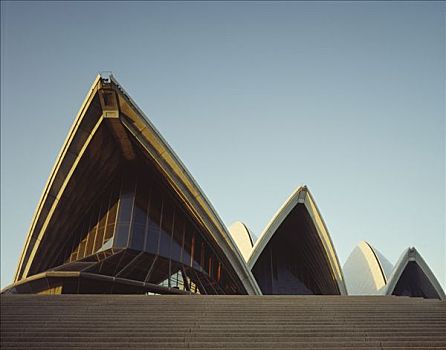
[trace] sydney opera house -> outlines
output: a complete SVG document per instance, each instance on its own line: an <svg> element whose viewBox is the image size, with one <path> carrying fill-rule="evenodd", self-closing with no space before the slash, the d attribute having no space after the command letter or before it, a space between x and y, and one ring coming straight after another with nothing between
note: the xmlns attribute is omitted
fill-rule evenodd
<svg viewBox="0 0 446 350"><path fill-rule="evenodd" d="M227 228L190 174L167 143L112 75L96 78L63 145L36 209L18 265L13 283L2 290L2 294L148 294L313 295L389 295L444 299L445 294L430 268L414 247L405 250L394 266L379 251L363 241L353 251L342 268L339 262L334 245L314 198L306 185L297 188L274 216L256 241L245 224L238 222Z"/></svg>
<svg viewBox="0 0 446 350"><path fill-rule="evenodd" d="M100 75L95 80L65 141L36 208L12 284L3 289L0 296L0 348L6 349L322 349L446 349L446 302L443 290L426 262L415 248L406 249L394 266L379 251L366 242L359 243L342 268L329 233L313 196L306 186L298 187L279 209L256 240L244 222L236 222L227 228L190 174L167 143L112 75Z"/></svg>

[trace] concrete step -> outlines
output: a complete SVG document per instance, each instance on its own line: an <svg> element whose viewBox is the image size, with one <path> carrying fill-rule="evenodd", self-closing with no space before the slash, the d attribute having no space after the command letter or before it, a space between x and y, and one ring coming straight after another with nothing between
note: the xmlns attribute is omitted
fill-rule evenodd
<svg viewBox="0 0 446 350"><path fill-rule="evenodd" d="M446 349L446 303L418 298L389 297L288 296L166 296L92 295L69 295L51 296L29 295L1 295L1 345L2 349L155 349L364 349Z"/></svg>
<svg viewBox="0 0 446 350"><path fill-rule="evenodd" d="M214 341L198 343L188 342L178 342L164 341L160 343L146 341L129 343L126 339L119 342L105 342L100 344L100 349L121 349L124 347L132 349L136 348L157 349L238 349L316 349L339 349L343 348L354 349L384 349L391 347L406 349L410 349L414 347L425 349L433 347L442 348L446 347L446 342L438 341L412 341L407 342L397 341L390 341L386 342L380 341L356 341L351 339L339 342L331 340L320 342L308 342L306 341L298 343L281 341L279 345L277 341L256 343L251 341L235 343L225 342L214 342ZM3 348L45 349L52 348L64 349L70 347L88 349L98 349L98 344L85 342L80 342L75 339L71 341L67 340L49 343L32 341L19 343L4 341L1 344Z"/></svg>

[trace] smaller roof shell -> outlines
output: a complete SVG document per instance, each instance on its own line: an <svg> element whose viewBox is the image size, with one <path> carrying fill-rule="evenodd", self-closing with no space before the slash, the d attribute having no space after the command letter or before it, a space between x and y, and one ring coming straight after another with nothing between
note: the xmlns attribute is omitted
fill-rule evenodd
<svg viewBox="0 0 446 350"><path fill-rule="evenodd" d="M398 282L407 266L411 262L415 262L425 275L440 298L441 300L445 300L446 298L445 294L441 286L433 273L418 251L413 247L404 250L395 266L393 271L388 280L387 284L383 290L383 295L392 295Z"/></svg>
<svg viewBox="0 0 446 350"><path fill-rule="evenodd" d="M385 286L393 268L392 264L377 250L368 243L362 240L355 249L352 251L344 265L343 270L346 284L349 295L380 295L382 290Z"/></svg>
<svg viewBox="0 0 446 350"><path fill-rule="evenodd" d="M253 247L253 241L251 232L245 224L239 221L230 224L229 231L231 235L242 255L246 262L248 260L250 255Z"/></svg>
<svg viewBox="0 0 446 350"><path fill-rule="evenodd" d="M312 195L306 185L302 185L296 189L279 209L265 228L261 235L256 241L248 260L248 267L252 270L260 255L282 223L294 208L299 204L303 204L308 212L315 227L321 242L332 272L337 284L341 295L347 294L343 275L336 252L327 228Z"/></svg>

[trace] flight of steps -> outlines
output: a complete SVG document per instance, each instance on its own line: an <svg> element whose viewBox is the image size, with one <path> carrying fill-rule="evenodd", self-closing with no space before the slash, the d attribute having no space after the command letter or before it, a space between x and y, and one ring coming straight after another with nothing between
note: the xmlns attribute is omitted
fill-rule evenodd
<svg viewBox="0 0 446 350"><path fill-rule="evenodd" d="M404 297L366 296L147 296L122 295L1 295L1 349L191 349L333 349L338 348L361 349L446 349L446 301Z"/></svg>

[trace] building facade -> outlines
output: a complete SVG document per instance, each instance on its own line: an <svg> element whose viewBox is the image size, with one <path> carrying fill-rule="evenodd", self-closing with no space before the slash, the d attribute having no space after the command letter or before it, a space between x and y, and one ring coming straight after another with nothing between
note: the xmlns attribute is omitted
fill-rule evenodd
<svg viewBox="0 0 446 350"><path fill-rule="evenodd" d="M96 78L64 143L35 212L18 265L14 282L1 293L88 294L302 294L347 295L348 291L335 249L326 226L311 194L306 186L299 187L281 207L255 243L246 225L237 223L227 229L197 184L171 148L112 75ZM378 291L387 286L386 294L420 295L406 283L421 275L412 268L413 260L423 272L428 265L419 257L401 262L393 277L384 277ZM426 292L421 296L445 298L437 281L434 285L436 294ZM369 259L370 249L363 265L369 267L378 260ZM432 273L427 273L427 280L432 281ZM377 292L369 288L368 293Z"/></svg>

